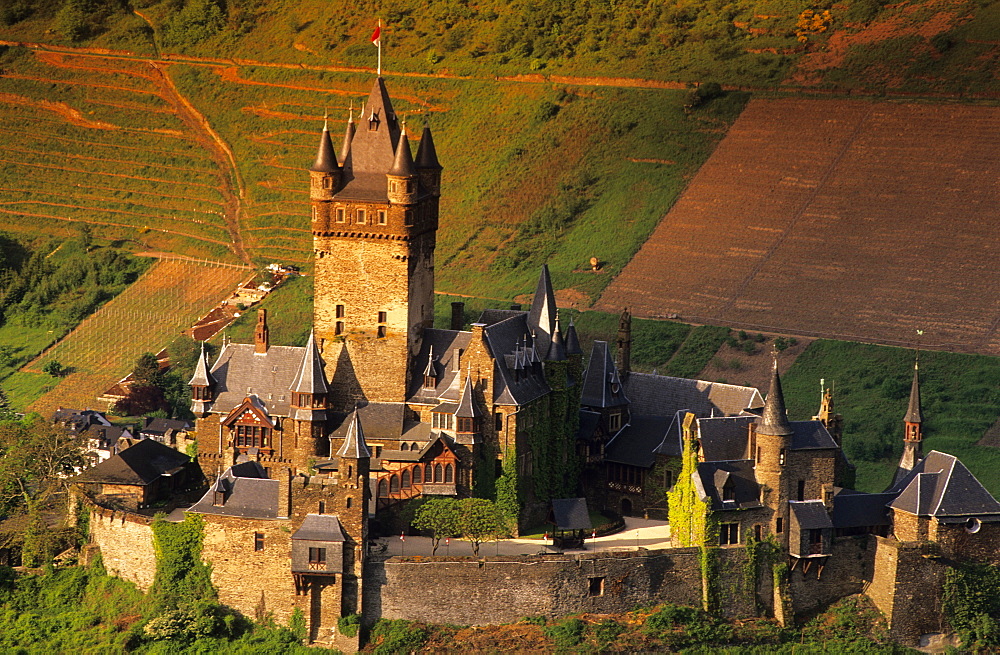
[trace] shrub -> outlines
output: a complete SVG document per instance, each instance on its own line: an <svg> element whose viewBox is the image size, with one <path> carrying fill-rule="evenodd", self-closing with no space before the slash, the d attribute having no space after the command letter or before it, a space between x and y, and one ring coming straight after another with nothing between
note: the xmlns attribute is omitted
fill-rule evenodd
<svg viewBox="0 0 1000 655"><path fill-rule="evenodd" d="M375 655L392 655L403 652L412 652L421 648L427 640L428 634L425 628L414 622L403 620L379 619L372 629L371 636L373 642L377 644L374 649Z"/></svg>
<svg viewBox="0 0 1000 655"><path fill-rule="evenodd" d="M577 645L582 641L584 633L585 625L583 621L577 618L570 618L543 629L545 636L553 640L557 650L569 649Z"/></svg>
<svg viewBox="0 0 1000 655"><path fill-rule="evenodd" d="M338 621L338 629L340 633L348 637L353 637L357 634L360 624L360 620L361 618L359 614L351 614L346 616L342 616Z"/></svg>

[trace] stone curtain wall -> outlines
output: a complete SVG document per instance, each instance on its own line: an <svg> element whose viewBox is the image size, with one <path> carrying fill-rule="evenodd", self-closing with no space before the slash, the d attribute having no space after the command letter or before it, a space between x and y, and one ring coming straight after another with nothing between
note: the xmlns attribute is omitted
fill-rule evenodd
<svg viewBox="0 0 1000 655"><path fill-rule="evenodd" d="M99 548L106 571L110 574L134 583L145 592L151 587L155 576L156 563L151 520L147 517L122 511L114 511L86 504L91 514L90 521L90 536L91 544Z"/></svg>
<svg viewBox="0 0 1000 655"><path fill-rule="evenodd" d="M815 563L806 574L802 562L790 573L789 580L793 611L797 615L825 606L848 595L862 593L866 582L872 578L876 549L876 541L868 535L837 537L833 544L833 555L827 559L822 572L819 576Z"/></svg>
<svg viewBox="0 0 1000 655"><path fill-rule="evenodd" d="M406 561L396 557L380 562L369 562L366 569L365 620L369 624L379 618L420 620L430 622L476 625L512 622L529 615L559 616L579 612L624 612L645 604L668 602L701 607L701 576L698 548L685 548L634 553L599 553L576 556L561 555L528 557L451 560L444 558L425 558ZM734 568L723 566L720 579Z"/></svg>

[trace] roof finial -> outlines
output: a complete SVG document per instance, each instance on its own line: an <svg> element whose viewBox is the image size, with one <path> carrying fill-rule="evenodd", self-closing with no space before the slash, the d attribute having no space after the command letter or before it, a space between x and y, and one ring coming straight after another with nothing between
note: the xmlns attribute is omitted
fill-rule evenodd
<svg viewBox="0 0 1000 655"><path fill-rule="evenodd" d="M354 122L353 113L353 97L350 101L349 108L349 123L353 123Z"/></svg>
<svg viewBox="0 0 1000 655"><path fill-rule="evenodd" d="M328 108L324 107L324 124L323 131L328 131L328 117L329 115Z"/></svg>

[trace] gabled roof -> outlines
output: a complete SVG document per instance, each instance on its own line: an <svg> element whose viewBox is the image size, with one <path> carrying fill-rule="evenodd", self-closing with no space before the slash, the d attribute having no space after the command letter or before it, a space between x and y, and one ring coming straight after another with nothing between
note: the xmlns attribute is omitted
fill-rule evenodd
<svg viewBox="0 0 1000 655"><path fill-rule="evenodd" d="M552 499L552 512L549 522L554 524L557 530L588 530L592 529L586 498Z"/></svg>
<svg viewBox="0 0 1000 655"><path fill-rule="evenodd" d="M789 504L792 516L801 529L814 529L833 528L833 523L822 500L809 500L807 501L789 501Z"/></svg>
<svg viewBox="0 0 1000 655"><path fill-rule="evenodd" d="M164 476L172 476L192 463L188 456L154 440L144 439L101 463L85 471L74 479L78 483L97 483L145 486Z"/></svg>
<svg viewBox="0 0 1000 655"><path fill-rule="evenodd" d="M265 472L258 462L245 462L228 468L196 503L186 511L196 513L266 519L278 519L279 493L279 481L268 479ZM223 504L216 505L216 492L222 494Z"/></svg>
<svg viewBox="0 0 1000 655"><path fill-rule="evenodd" d="M337 159L328 128L327 120L324 120L324 124L316 157L309 171L328 173L336 171L340 169Z"/></svg>
<svg viewBox="0 0 1000 655"><path fill-rule="evenodd" d="M793 434L792 428L788 421L777 364L777 357L773 362L772 374L769 392L765 401L763 413L757 425L757 434L775 436L788 436Z"/></svg>
<svg viewBox="0 0 1000 655"><path fill-rule="evenodd" d="M532 401L548 393L550 389L540 365L526 365L525 360L524 345L531 337L526 312L512 312L512 316L483 328L484 341L490 354L494 361L494 402L503 405L522 405Z"/></svg>
<svg viewBox="0 0 1000 655"><path fill-rule="evenodd" d="M300 540L326 542L342 542L346 539L337 516L324 514L307 514L298 530L292 536L292 540Z"/></svg>
<svg viewBox="0 0 1000 655"><path fill-rule="evenodd" d="M594 341L590 361L587 369L584 374L580 403L585 406L596 408L604 408L629 405L629 401L610 353L607 341Z"/></svg>
<svg viewBox="0 0 1000 655"><path fill-rule="evenodd" d="M348 428L342 444L337 452L337 456L356 459L371 458L371 452L366 443L364 433L360 419L359 413L356 409L348 420Z"/></svg>
<svg viewBox="0 0 1000 655"><path fill-rule="evenodd" d="M698 429L698 434L702 457L707 461L742 460L748 456L749 432L749 426L757 418L752 416L700 418L697 421Z"/></svg>
<svg viewBox="0 0 1000 655"><path fill-rule="evenodd" d="M535 335L539 352L543 355L547 354L555 327L557 308L548 267L547 264L542 266L534 297L528 315L528 323L529 333Z"/></svg>
<svg viewBox="0 0 1000 655"><path fill-rule="evenodd" d="M452 385L454 380L460 373L455 364L456 350L467 351L472 337L472 332L435 329L425 329L420 351L412 361L411 370L411 382L407 402L426 405L431 404L436 405ZM436 355L433 364L436 380L435 388L426 390L423 386L423 378L430 366L432 355Z"/></svg>
<svg viewBox="0 0 1000 655"><path fill-rule="evenodd" d="M222 422L223 425L231 425L240 420L249 420L254 419L263 426L274 428L275 426L274 422L267 413L264 406L256 396L247 396L243 402L232 410Z"/></svg>
<svg viewBox="0 0 1000 655"><path fill-rule="evenodd" d="M191 430L194 426L193 422L179 419L169 419L157 417L150 420L149 424L138 432L143 435L163 436L168 430Z"/></svg>
<svg viewBox="0 0 1000 655"><path fill-rule="evenodd" d="M758 390L752 387L650 374L638 373L633 371L625 382L625 392L631 403L631 410L643 414L669 415L680 410L687 410L700 417L741 415L746 408L758 408L764 405L763 398Z"/></svg>
<svg viewBox="0 0 1000 655"><path fill-rule="evenodd" d="M695 475L704 494L704 498L711 501L711 510L737 509L761 506L759 486L755 478L753 460L738 460L736 461L702 462L698 464ZM732 486L735 498L731 501L723 501L723 488L728 481Z"/></svg>
<svg viewBox="0 0 1000 655"><path fill-rule="evenodd" d="M254 353L254 344L236 344L230 343L221 352L211 371L216 380L215 399L211 404L210 411L227 414L249 395L255 395L270 416L289 416L291 387L302 362L305 351L303 347L270 346L266 353Z"/></svg>
<svg viewBox="0 0 1000 655"><path fill-rule="evenodd" d="M835 449L839 448L836 442L825 426L819 420L814 421L795 421L789 422L793 432L792 437L791 450L824 449Z"/></svg>
<svg viewBox="0 0 1000 655"><path fill-rule="evenodd" d="M889 505L894 509L921 516L935 517L939 519L962 518L987 515L1000 518L1000 504L956 457L932 450L892 491L900 490L898 497Z"/></svg>
<svg viewBox="0 0 1000 655"><path fill-rule="evenodd" d="M652 467L656 461L656 450L667 441L667 433L671 423L671 417L631 415L629 422L607 443L605 450L605 461L625 464L642 468Z"/></svg>
<svg viewBox="0 0 1000 655"><path fill-rule="evenodd" d="M341 439L346 437L354 412L358 413L364 428L366 438L387 439L397 439L412 427L411 422L406 419L408 408L404 403L370 403L361 406L354 411L346 414L332 414L334 428L330 434L331 439ZM420 424L414 420L413 424Z"/></svg>

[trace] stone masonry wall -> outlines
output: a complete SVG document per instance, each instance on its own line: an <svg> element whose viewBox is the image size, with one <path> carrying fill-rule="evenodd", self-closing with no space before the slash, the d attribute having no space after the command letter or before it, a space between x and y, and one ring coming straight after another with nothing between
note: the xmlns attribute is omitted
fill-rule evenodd
<svg viewBox="0 0 1000 655"><path fill-rule="evenodd" d="M796 615L827 605L840 598L853 594L861 593L867 580L871 580L876 552L876 542L868 535L837 537L833 542L832 556L828 558L821 573L815 563L806 574L802 562L789 575L789 589L791 593L793 611Z"/></svg>
<svg viewBox="0 0 1000 655"><path fill-rule="evenodd" d="M135 583L142 591L148 591L154 580L156 566L153 536L149 518L127 512L110 510L90 506L90 539L92 544L99 547L105 569L110 574Z"/></svg>
<svg viewBox="0 0 1000 655"><path fill-rule="evenodd" d="M579 612L625 612L643 604L665 602L701 606L701 577L698 549L686 548L635 553L599 553L576 556L544 556L451 560L444 558L400 559L368 563L366 570L365 621L372 622L379 618L407 619L433 622L478 625L512 622L529 615L559 616Z"/></svg>

